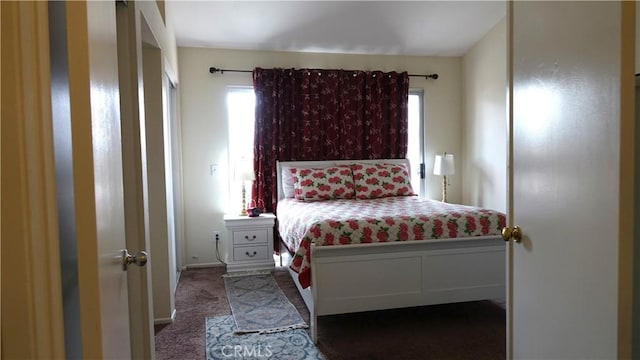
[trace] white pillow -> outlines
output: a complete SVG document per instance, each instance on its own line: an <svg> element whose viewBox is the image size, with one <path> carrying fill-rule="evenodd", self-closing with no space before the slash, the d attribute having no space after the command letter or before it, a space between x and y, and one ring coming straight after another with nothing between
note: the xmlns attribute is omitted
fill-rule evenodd
<svg viewBox="0 0 640 360"><path fill-rule="evenodd" d="M297 168L291 167L282 167L281 170L282 183L284 198L292 198L295 196L294 185L295 185Z"/></svg>

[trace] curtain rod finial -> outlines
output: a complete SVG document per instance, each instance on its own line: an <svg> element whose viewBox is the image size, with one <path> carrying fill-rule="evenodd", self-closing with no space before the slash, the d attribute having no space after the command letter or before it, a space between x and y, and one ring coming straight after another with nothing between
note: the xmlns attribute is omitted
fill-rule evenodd
<svg viewBox="0 0 640 360"><path fill-rule="evenodd" d="M433 73L435 74L430 74L425 76L426 79L430 79L437 80L439 76L437 73Z"/></svg>
<svg viewBox="0 0 640 360"><path fill-rule="evenodd" d="M214 74L218 72L224 73L223 72L221 69L215 67L211 67L210 66L209 71L211 74Z"/></svg>

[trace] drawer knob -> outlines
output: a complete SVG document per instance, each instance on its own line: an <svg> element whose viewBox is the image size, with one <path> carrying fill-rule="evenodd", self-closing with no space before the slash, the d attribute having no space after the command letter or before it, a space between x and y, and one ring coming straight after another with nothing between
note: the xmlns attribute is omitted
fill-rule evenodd
<svg viewBox="0 0 640 360"><path fill-rule="evenodd" d="M256 256L257 254L256 250L255 252L254 250L252 254L251 254L247 251L246 250L245 254L247 257L251 257L251 258Z"/></svg>
<svg viewBox="0 0 640 360"><path fill-rule="evenodd" d="M250 239L248 235L245 235L245 239L249 241L252 241L256 239L256 235L253 235Z"/></svg>

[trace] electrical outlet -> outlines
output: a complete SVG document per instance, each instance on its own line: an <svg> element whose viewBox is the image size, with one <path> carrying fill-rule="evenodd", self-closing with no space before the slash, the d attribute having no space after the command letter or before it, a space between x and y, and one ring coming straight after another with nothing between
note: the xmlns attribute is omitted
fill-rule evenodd
<svg viewBox="0 0 640 360"><path fill-rule="evenodd" d="M214 231L213 233L213 237L214 241L220 241L221 239L221 232L219 231Z"/></svg>

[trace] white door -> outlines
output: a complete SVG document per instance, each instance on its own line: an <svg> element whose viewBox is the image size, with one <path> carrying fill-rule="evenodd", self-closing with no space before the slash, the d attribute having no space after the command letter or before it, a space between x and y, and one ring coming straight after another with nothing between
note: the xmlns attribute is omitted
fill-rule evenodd
<svg viewBox="0 0 640 360"><path fill-rule="evenodd" d="M626 156L620 149L629 145L620 134L627 121L621 103L621 64L629 60L621 54L621 39L622 5L618 2L516 2L510 2L510 34L512 81L512 197L510 223L521 226L524 236L520 244L512 244L508 330L510 356L517 359L577 359L594 358L613 359L624 353L626 345L619 345L626 335L619 319L620 304L627 301L619 296L619 287L625 286L621 281L629 274L622 271L620 249L628 243L621 224L628 215L622 211L628 182L621 181L621 162Z"/></svg>
<svg viewBox="0 0 640 360"><path fill-rule="evenodd" d="M72 138L78 257L79 291L81 318L83 358L113 358L124 359L130 357L129 322L127 277L120 262L120 253L125 247L123 188L116 30L115 3L107 1L66 2L67 43L69 55L69 80Z"/></svg>

